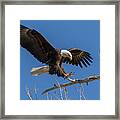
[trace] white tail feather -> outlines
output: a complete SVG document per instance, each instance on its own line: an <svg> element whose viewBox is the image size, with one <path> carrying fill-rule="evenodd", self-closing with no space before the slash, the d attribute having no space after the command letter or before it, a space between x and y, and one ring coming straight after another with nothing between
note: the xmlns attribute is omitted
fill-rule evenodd
<svg viewBox="0 0 120 120"><path fill-rule="evenodd" d="M41 74L48 73L49 73L49 66L41 66L43 67L33 68L32 68L31 72L32 76L37 76Z"/></svg>

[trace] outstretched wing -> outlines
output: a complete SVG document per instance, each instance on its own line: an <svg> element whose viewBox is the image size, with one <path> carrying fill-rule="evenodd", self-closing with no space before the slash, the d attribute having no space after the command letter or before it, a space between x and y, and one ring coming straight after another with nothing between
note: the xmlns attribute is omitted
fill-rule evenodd
<svg viewBox="0 0 120 120"><path fill-rule="evenodd" d="M68 63L74 65L78 66L79 65L82 69L83 66L87 67L87 65L91 65L89 64L93 62L93 58L91 57L90 53L89 53L85 51L83 51L79 49L75 48L71 48L70 50L69 48L69 51L72 55L72 60L70 61L71 60L67 58L63 58L63 63L67 63L68 65Z"/></svg>
<svg viewBox="0 0 120 120"><path fill-rule="evenodd" d="M42 34L33 29L28 28L22 25L20 25L20 43L22 47L26 49L36 58L37 58L37 60L43 63L49 63L51 60L53 55L54 56L56 54L56 50L55 49L45 38Z"/></svg>

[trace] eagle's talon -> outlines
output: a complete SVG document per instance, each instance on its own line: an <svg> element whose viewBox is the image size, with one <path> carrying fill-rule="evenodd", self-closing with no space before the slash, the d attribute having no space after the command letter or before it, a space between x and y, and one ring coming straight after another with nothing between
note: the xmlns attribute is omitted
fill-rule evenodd
<svg viewBox="0 0 120 120"><path fill-rule="evenodd" d="M71 82L75 82L75 80L70 78L71 75L72 77L73 73L71 71L70 73L66 73L64 77L64 79L66 79L70 81Z"/></svg>
<svg viewBox="0 0 120 120"><path fill-rule="evenodd" d="M66 73L65 76L65 78L67 78L74 75L73 74L71 71L70 73Z"/></svg>

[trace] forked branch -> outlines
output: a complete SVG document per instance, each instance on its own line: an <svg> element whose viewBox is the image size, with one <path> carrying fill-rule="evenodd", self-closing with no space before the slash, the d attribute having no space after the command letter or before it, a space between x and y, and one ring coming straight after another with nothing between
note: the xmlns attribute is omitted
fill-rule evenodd
<svg viewBox="0 0 120 120"><path fill-rule="evenodd" d="M72 81L68 83L57 85L53 87L49 88L42 92L42 94L44 94L50 91L57 89L62 88L76 84L81 84L86 83L88 86L88 83L96 80L100 80L100 75L93 75L95 76L90 76L86 78L81 80L77 79Z"/></svg>

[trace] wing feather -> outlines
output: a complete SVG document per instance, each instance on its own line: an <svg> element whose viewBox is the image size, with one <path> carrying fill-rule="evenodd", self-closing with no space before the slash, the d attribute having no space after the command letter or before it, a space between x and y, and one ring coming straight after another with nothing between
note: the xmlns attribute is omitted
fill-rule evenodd
<svg viewBox="0 0 120 120"><path fill-rule="evenodd" d="M91 57L90 53L89 53L85 51L83 51L79 49L75 48L71 48L70 50L69 48L69 52L71 52L72 56L72 61L68 60L70 59L64 58L63 57L63 62L66 63L67 63L78 66L79 65L82 69L84 65L86 67L89 65L91 65L89 64L93 62L93 58Z"/></svg>
<svg viewBox="0 0 120 120"><path fill-rule="evenodd" d="M81 61L79 61L79 65L82 69L83 67L81 63Z"/></svg>
<svg viewBox="0 0 120 120"><path fill-rule="evenodd" d="M81 61L84 65L86 68L87 66L84 60L82 58Z"/></svg>
<svg viewBox="0 0 120 120"><path fill-rule="evenodd" d="M90 64L86 58L83 58L84 62L85 61L89 66Z"/></svg>
<svg viewBox="0 0 120 120"><path fill-rule="evenodd" d="M20 43L22 47L26 49L39 61L43 63L48 63L46 62L51 61L52 57L55 56L56 52L57 52L55 48L50 44L42 34L33 29L28 28L22 25L20 27Z"/></svg>

